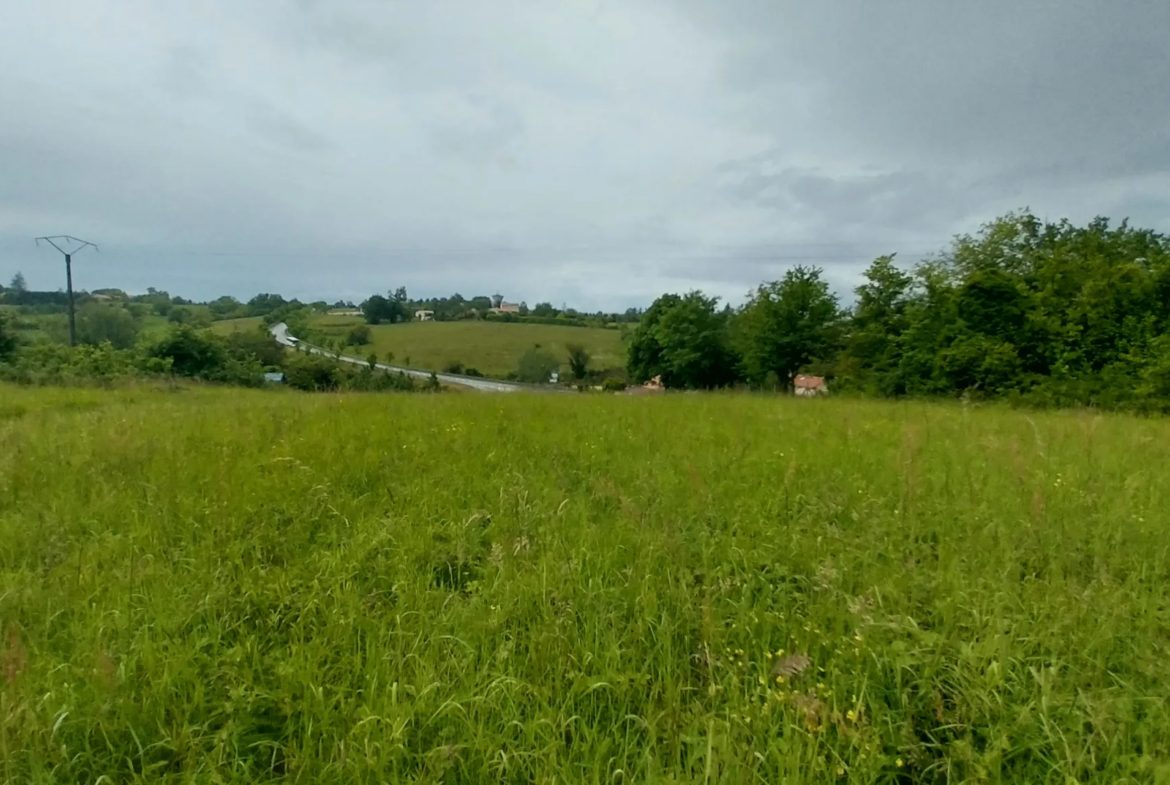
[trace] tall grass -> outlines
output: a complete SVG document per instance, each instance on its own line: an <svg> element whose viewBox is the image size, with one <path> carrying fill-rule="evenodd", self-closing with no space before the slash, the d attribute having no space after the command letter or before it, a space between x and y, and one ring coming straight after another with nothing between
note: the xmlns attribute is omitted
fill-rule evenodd
<svg viewBox="0 0 1170 785"><path fill-rule="evenodd" d="M1117 417L737 396L302 396L233 391L31 393L0 387L0 651L0 775L10 782L636 782L1152 782L1170 778L1170 602L1170 423Z"/></svg>

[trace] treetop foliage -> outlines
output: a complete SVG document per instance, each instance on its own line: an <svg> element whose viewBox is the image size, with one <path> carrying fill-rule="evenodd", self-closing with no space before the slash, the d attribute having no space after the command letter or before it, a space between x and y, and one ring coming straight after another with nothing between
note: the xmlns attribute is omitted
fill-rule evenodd
<svg viewBox="0 0 1170 785"><path fill-rule="evenodd" d="M716 312L714 301L699 293L663 295L651 306L630 339L627 367L639 382L660 373L669 387L703 388L739 382L758 387L790 385L794 375L802 370L830 376L835 388L885 396L912 395L1008 397L1044 404L1164 409L1170 404L1170 241L1163 235L1098 218L1081 228L1066 221L1048 223L1025 211L997 218L972 235L961 235L942 253L909 269L898 266L893 255L877 258L865 273L851 309L841 309L817 268L796 267L778 281L760 284L743 307L727 315ZM728 369L713 376L713 367Z"/></svg>

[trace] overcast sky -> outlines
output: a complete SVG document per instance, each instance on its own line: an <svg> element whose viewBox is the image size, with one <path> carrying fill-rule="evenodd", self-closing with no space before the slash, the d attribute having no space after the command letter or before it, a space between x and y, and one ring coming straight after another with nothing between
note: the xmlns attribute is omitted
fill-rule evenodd
<svg viewBox="0 0 1170 785"><path fill-rule="evenodd" d="M60 257L31 243L35 235L68 233L99 243L101 254L83 253L75 263L78 287L158 288L196 298L274 291L302 297L354 298L404 285L415 295L503 292L509 300L553 300L591 309L644 305L662 292L701 288L739 302L749 288L799 262L818 264L843 292L874 255L895 251L908 264L1002 212L1028 205L1042 217L1084 221L1099 213L1170 232L1170 6L1166 0L816 0L198 0L41 0L5 3L0 16L0 279L22 270L32 287L57 289L64 283Z"/></svg>

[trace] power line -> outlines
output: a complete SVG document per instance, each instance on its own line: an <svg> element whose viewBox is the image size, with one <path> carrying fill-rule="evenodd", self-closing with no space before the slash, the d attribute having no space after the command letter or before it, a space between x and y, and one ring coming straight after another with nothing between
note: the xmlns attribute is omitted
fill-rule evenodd
<svg viewBox="0 0 1170 785"><path fill-rule="evenodd" d="M72 282L71 263L72 255L91 246L95 251L99 250L96 244L67 235L59 235L34 238L37 245L43 240L52 246L64 255L67 277L68 307L68 322L70 342L70 346L76 346L76 331L74 298ZM68 250L62 247L58 242L71 244L77 246Z"/></svg>
<svg viewBox="0 0 1170 785"><path fill-rule="evenodd" d="M426 257L436 259L453 259L491 255L518 257L583 255L598 259L639 257L649 261L719 261L732 260L755 261L845 261L870 260L884 254L876 252L878 245L868 252L859 251L864 244L835 244L823 243L806 246L821 249L836 247L855 250L851 252L826 253L822 250L801 253L797 251L803 244L779 246L755 245L729 246L701 246L690 250L670 247L649 249L583 247L547 248L533 247L513 248L488 246L463 249L445 249L398 247L394 248L371 248L359 250L313 251L257 247L251 248L185 248L172 246L156 249L144 246L110 246L124 254L164 253L176 257L233 258L247 257L260 258L272 257L314 259L369 259L373 257ZM936 251L899 251L899 255L911 257L928 257Z"/></svg>

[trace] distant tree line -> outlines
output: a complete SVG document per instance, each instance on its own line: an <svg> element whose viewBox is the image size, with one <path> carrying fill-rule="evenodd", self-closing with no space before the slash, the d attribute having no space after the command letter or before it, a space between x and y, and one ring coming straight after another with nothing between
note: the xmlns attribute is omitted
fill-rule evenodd
<svg viewBox="0 0 1170 785"><path fill-rule="evenodd" d="M214 321L261 316L269 325L299 311L308 314L337 310L360 310L368 324L391 324L413 320L416 310L430 310L437 321L453 321L471 319L552 324L588 327L610 327L638 322L642 309L632 308L620 313L584 312L571 308L558 309L546 301L531 308L525 303L519 303L519 313L491 313L491 298L483 294L467 299L457 293L449 297L410 299L404 286L387 293L373 295L359 305L341 300L329 303L323 300L306 303L296 299L287 300L278 293L259 293L244 303L232 296L222 296L206 302L197 302L151 287L145 293L132 295L118 289L97 289L91 292L76 292L76 301L79 306L92 302L127 308L137 318L155 314L176 323L189 324L198 327ZM67 309L67 294L63 291L30 291L22 274L18 272L7 287L0 285L0 305L18 306L28 314L64 314Z"/></svg>
<svg viewBox="0 0 1170 785"><path fill-rule="evenodd" d="M411 299L403 286L385 295L375 294L363 302L360 308L368 324L391 324L413 320L416 312L421 310L430 311L434 321L484 320L489 321L533 323L583 327L610 327L637 321L641 315L641 309L632 308L620 313L582 312L571 308L559 309L547 302L539 303L531 308L524 302L519 303L517 313L494 313L490 296L482 295L467 299L457 293L449 297Z"/></svg>
<svg viewBox="0 0 1170 785"><path fill-rule="evenodd" d="M699 292L662 295L644 314L628 343L628 371L637 382L661 375L667 387L712 388L741 384L756 388L789 389L797 372L828 376L834 389L878 396L959 396L1012 399L1042 405L1076 405L1161 410L1170 407L1170 240L1163 235L1098 218L1085 226L1043 222L1025 210L993 220L974 235L959 236L945 252L905 270L890 255L872 262L850 308L842 307L817 268L796 267L777 281L760 285L741 309L719 308L716 299Z"/></svg>

